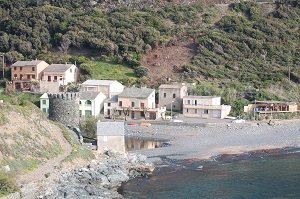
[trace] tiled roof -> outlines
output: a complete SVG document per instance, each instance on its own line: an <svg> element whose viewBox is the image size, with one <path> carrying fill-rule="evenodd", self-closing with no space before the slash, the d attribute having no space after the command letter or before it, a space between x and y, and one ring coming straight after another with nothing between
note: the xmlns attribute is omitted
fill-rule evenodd
<svg viewBox="0 0 300 199"><path fill-rule="evenodd" d="M69 68L73 66L73 64L52 64L48 66L44 71L45 72L64 72L68 70Z"/></svg>
<svg viewBox="0 0 300 199"><path fill-rule="evenodd" d="M115 82L118 82L115 80L86 80L86 81L81 84L84 85L109 85Z"/></svg>
<svg viewBox="0 0 300 199"><path fill-rule="evenodd" d="M99 122L101 121L97 122L97 136L124 136L125 134L124 126L124 122Z"/></svg>
<svg viewBox="0 0 300 199"><path fill-rule="evenodd" d="M80 92L80 100L94 100L100 93L101 92Z"/></svg>
<svg viewBox="0 0 300 199"><path fill-rule="evenodd" d="M183 87L183 86L187 86L183 83L175 83L171 84L163 84L158 87L161 88L166 88L173 89L178 88L179 89Z"/></svg>
<svg viewBox="0 0 300 199"><path fill-rule="evenodd" d="M144 88L140 88L133 87L129 88L125 88L123 92L117 96L122 97L139 98L148 98L154 90L155 89Z"/></svg>
<svg viewBox="0 0 300 199"><path fill-rule="evenodd" d="M21 67L22 65L22 67L27 66L35 66L44 61L40 60L33 60L31 61L19 61L15 62L12 66L14 67L17 66Z"/></svg>

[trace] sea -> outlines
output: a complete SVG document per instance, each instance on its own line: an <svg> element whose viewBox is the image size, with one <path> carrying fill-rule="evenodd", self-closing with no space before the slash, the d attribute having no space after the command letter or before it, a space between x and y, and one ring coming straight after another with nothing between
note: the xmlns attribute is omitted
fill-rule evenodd
<svg viewBox="0 0 300 199"><path fill-rule="evenodd" d="M163 163L159 165L151 176L142 177L136 178L122 185L119 191L125 198L140 199L189 199L200 198L215 199L219 198L223 199L258 199L262 198L285 199L300 199L300 148L285 148L281 149L253 151L248 153L236 155L221 155L213 157L209 161L189 160L173 160L166 157L162 157Z"/></svg>

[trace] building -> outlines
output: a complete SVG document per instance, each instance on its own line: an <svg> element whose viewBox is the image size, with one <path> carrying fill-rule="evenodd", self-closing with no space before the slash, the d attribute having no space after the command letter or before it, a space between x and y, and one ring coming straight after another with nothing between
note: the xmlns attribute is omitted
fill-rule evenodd
<svg viewBox="0 0 300 199"><path fill-rule="evenodd" d="M116 111L118 104L118 96L112 96L114 97L105 100L104 103L104 113L103 111L104 117L105 117L109 118L114 119L117 114L117 111Z"/></svg>
<svg viewBox="0 0 300 199"><path fill-rule="evenodd" d="M42 78L42 71L50 65L44 61L38 60L33 60L31 61L18 61L14 63L11 67L11 77L13 84L13 88L17 90L33 90L39 87L39 82Z"/></svg>
<svg viewBox="0 0 300 199"><path fill-rule="evenodd" d="M101 153L103 153L108 150L112 150L111 151L120 153L125 154L125 135L124 122L102 122L98 121L97 124L97 151Z"/></svg>
<svg viewBox="0 0 300 199"><path fill-rule="evenodd" d="M164 117L166 109L165 107L161 108L157 108L156 104L155 103L155 91L154 89L144 88L140 88L133 87L129 88L125 88L123 92L118 95L118 103L116 109L116 110L121 117L122 114L125 118L125 115L132 119L149 119L154 120L159 118Z"/></svg>
<svg viewBox="0 0 300 199"><path fill-rule="evenodd" d="M48 115L49 113L49 100L48 95L49 94L45 93L40 97L40 107L41 111L42 111Z"/></svg>
<svg viewBox="0 0 300 199"><path fill-rule="evenodd" d="M185 83L175 83L171 84L163 84L159 86L159 103L160 107L166 107L167 110L171 110L171 104L172 106L172 110L175 111L182 111L182 107L183 97L188 95L188 88Z"/></svg>
<svg viewBox="0 0 300 199"><path fill-rule="evenodd" d="M100 113L103 108L103 103L106 98L106 97L103 93L99 92L80 92L80 96L79 107L80 117L85 117L92 116L96 117L99 116Z"/></svg>
<svg viewBox="0 0 300 199"><path fill-rule="evenodd" d="M60 86L66 85L69 83L76 82L78 77L79 72L77 67L73 64L52 64L45 68L42 74L42 80L40 84L40 88L42 92L58 92Z"/></svg>
<svg viewBox="0 0 300 199"><path fill-rule="evenodd" d="M246 106L244 106L244 112L248 113L251 112L255 112L259 114L266 114L281 113L296 112L299 110L298 107L297 103L293 102L272 101L271 101L255 101L255 103L254 104L250 104Z"/></svg>
<svg viewBox="0 0 300 199"><path fill-rule="evenodd" d="M119 82L115 80L88 80L81 84L81 91L97 92L101 92L109 98L111 98L123 92L124 88L124 86Z"/></svg>
<svg viewBox="0 0 300 199"><path fill-rule="evenodd" d="M221 97L211 96L186 96L184 97L183 98L183 115L187 117L211 118L215 118L222 119L228 116L230 112L231 108L231 106L227 105L221 105Z"/></svg>

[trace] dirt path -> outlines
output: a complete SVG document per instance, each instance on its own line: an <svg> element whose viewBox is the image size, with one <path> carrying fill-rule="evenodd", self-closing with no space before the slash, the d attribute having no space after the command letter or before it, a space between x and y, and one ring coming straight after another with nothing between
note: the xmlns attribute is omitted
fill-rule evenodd
<svg viewBox="0 0 300 199"><path fill-rule="evenodd" d="M36 198L38 195L39 191L41 191L45 187L44 184L56 178L60 169L60 163L71 153L72 149L72 147L63 136L64 135L60 132L53 131L53 135L59 142L62 147L63 151L63 153L56 157L48 161L44 164L37 168L31 172L24 175L18 177L17 182L17 183L21 188L21 192L22 198ZM45 176L45 174L50 174L50 175L47 179Z"/></svg>

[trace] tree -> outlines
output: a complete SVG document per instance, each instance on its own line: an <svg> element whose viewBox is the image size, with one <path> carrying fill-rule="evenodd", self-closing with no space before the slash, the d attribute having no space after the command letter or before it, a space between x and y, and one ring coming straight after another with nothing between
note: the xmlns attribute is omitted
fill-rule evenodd
<svg viewBox="0 0 300 199"><path fill-rule="evenodd" d="M127 121L127 115L128 117L131 110L131 108L130 107L126 108L125 107L123 108L124 120Z"/></svg>
<svg viewBox="0 0 300 199"><path fill-rule="evenodd" d="M60 43L60 46L58 47L60 51L66 54L67 54L68 50L70 46L71 42L68 37L64 36L63 35L62 40Z"/></svg>

